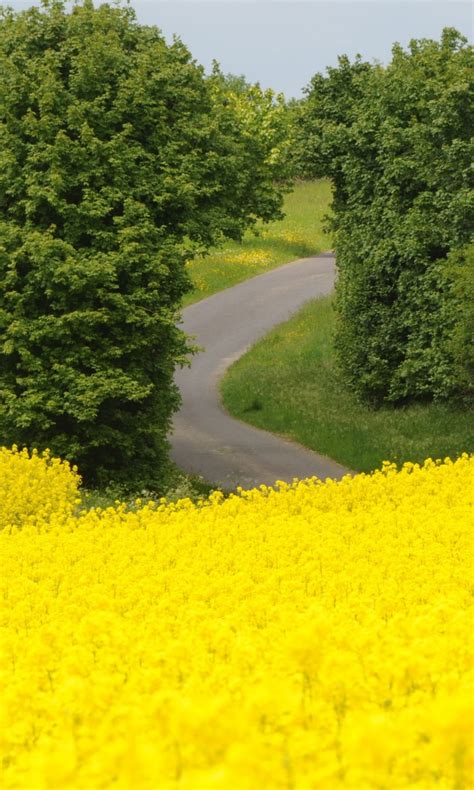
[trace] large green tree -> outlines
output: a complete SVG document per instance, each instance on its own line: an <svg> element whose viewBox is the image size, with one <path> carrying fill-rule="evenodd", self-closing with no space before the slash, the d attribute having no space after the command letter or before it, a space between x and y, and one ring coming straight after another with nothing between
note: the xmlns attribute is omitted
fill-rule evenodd
<svg viewBox="0 0 474 790"><path fill-rule="evenodd" d="M237 151L236 168L232 173L231 199L239 208L243 216L252 218L252 223L258 218L265 220L281 218L282 192L287 190L292 180L293 172L289 152L291 141L289 116L284 96L269 89L263 90L259 84L248 83L243 75L223 74L218 63L214 62L213 72L208 80L216 110L224 113L221 128L225 130L230 148Z"/></svg>
<svg viewBox="0 0 474 790"><path fill-rule="evenodd" d="M190 286L183 263L195 251L202 252L225 236L238 237L259 216L268 219L279 210L280 192L273 184L280 167L272 153L276 143L271 133L259 146L240 135L241 122L231 106L222 102L181 41L168 46L157 28L140 26L130 6L78 4L68 13L62 0L46 0L41 7L18 13L3 8L0 19L0 442L49 448L77 464L90 485L102 485L112 480L135 485L163 487L168 467L167 430L180 398L173 384L174 368L187 354L186 338L177 326L179 302Z"/></svg>
<svg viewBox="0 0 474 790"><path fill-rule="evenodd" d="M459 379L459 370L450 337L456 334L454 325L459 315L467 315L467 310L459 309L460 289L454 286L447 255L469 243L474 228L474 198L472 172L474 113L474 51L456 31L446 28L440 42L428 40L412 41L407 51L396 44L391 63L386 67L340 58L339 66L313 78L299 125L305 148L305 167L314 175L330 175L334 184L334 226L339 279L337 289L338 330L337 349L348 382L363 397L373 401L401 402L412 397L442 397L467 388ZM459 265L472 265L472 256L460 256Z"/></svg>

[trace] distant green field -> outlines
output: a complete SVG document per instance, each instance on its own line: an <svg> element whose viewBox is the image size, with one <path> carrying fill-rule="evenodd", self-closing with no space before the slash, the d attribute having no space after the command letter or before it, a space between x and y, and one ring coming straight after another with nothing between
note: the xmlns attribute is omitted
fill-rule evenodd
<svg viewBox="0 0 474 790"><path fill-rule="evenodd" d="M311 182L301 182L295 185L294 190L286 196L284 204L285 219L265 224L259 223L256 228L257 235L253 232L247 232L241 243L227 242L225 246L213 250L208 256L194 259L188 263L188 270L196 290L186 296L183 303L185 305L195 302L249 278L296 259L313 255L331 248L331 239L323 230L324 217L328 214L331 197L331 187L328 180Z"/></svg>
<svg viewBox="0 0 474 790"><path fill-rule="evenodd" d="M352 394L344 388L337 370L333 344L334 316L331 296L308 304L288 322L277 327L231 367L221 383L224 404L232 415L256 426L290 438L341 463L355 471L370 471L380 466L382 460L419 462L427 458L456 457L461 451L474 452L474 424L471 411L452 405L438 403L416 404L401 408L371 409L357 402Z"/></svg>

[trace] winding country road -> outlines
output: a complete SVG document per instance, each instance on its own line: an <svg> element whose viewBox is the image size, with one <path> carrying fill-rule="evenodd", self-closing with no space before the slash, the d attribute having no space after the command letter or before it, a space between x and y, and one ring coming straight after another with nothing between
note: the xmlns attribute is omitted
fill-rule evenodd
<svg viewBox="0 0 474 790"><path fill-rule="evenodd" d="M177 371L175 379L182 396L182 407L175 417L171 437L172 457L178 466L187 472L199 475L214 485L227 489L238 487L249 488L263 484L272 485L277 480L291 481L294 477L303 478L314 475L339 479L349 471L330 459L262 430L247 425L229 416L221 404L217 383L228 367L274 326L285 321L308 300L328 294L333 288L335 277L335 260L329 254L292 262L227 289L184 309L182 327L187 334L195 336L196 342L205 349L193 358L191 367Z"/></svg>

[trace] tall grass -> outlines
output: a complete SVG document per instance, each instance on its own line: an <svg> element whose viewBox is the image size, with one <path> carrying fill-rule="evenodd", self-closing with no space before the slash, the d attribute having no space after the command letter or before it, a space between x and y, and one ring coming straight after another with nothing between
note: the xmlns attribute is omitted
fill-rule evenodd
<svg viewBox="0 0 474 790"><path fill-rule="evenodd" d="M323 230L324 218L328 213L331 196L331 187L329 181L321 180L313 182L299 182L285 198L284 205L285 219L265 224L259 222L254 231L247 232L241 242L227 242L224 247L214 249L209 255L188 262L188 269L195 290L186 296L184 306L199 300L254 276L296 259L313 255L331 248L330 236Z"/></svg>

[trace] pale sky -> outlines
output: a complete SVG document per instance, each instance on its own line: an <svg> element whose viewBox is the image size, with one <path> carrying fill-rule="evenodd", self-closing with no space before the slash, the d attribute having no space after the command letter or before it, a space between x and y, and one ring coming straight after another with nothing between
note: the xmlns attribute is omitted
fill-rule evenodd
<svg viewBox="0 0 474 790"><path fill-rule="evenodd" d="M337 56L344 53L352 57L359 52L365 59L386 62L390 59L391 46L396 41L405 46L411 38L438 38L444 26L454 27L473 42L473 5L462 0L132 0L131 4L135 9L140 22L159 26L168 41L175 33L187 45L195 59L209 71L213 58L219 62L223 71L245 75L249 81L284 92L287 97L299 96L314 73L324 71L327 65L337 65ZM27 0L11 0L6 4L18 9L40 4Z"/></svg>

